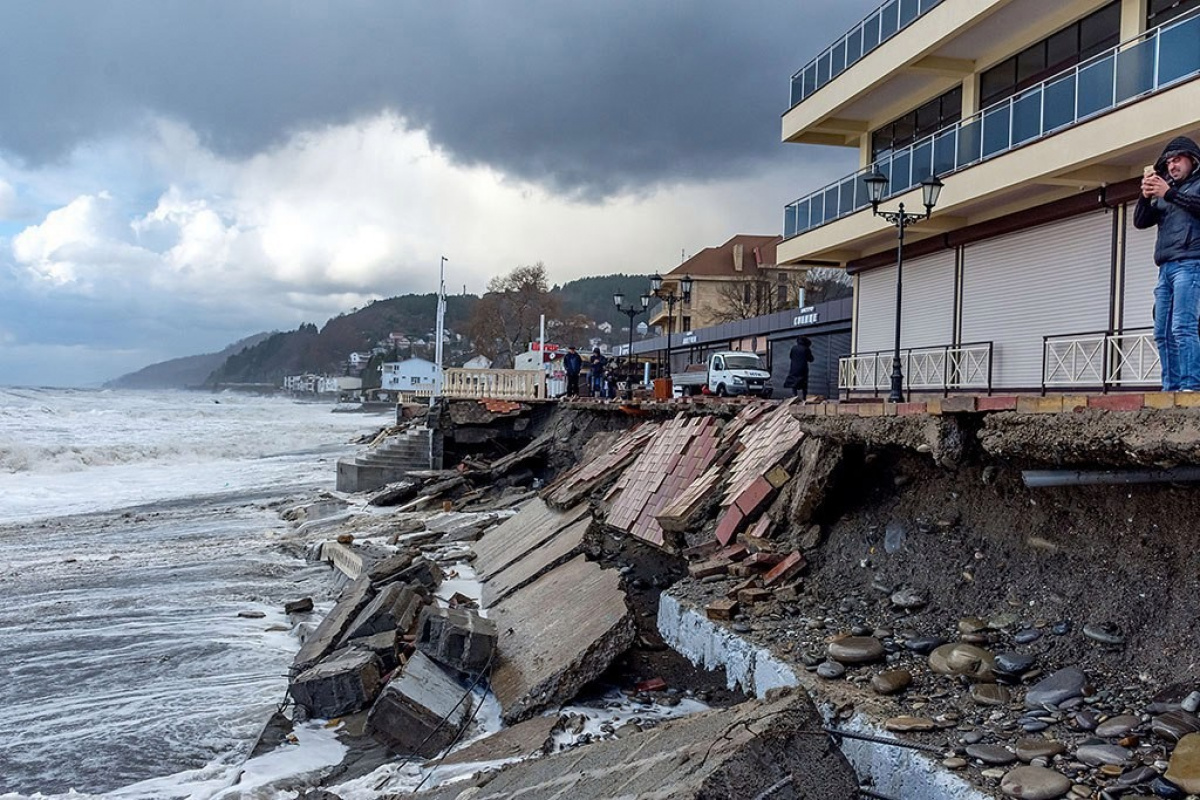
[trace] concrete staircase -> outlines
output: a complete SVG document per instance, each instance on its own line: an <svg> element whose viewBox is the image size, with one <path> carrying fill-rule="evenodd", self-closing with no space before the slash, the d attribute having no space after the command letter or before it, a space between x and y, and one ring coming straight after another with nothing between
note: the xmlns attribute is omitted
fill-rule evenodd
<svg viewBox="0 0 1200 800"><path fill-rule="evenodd" d="M387 438L376 447L352 459L340 459L337 465L337 491L356 492L371 491L400 480L410 471L430 469L431 465L431 431L425 427L412 426L398 435Z"/></svg>

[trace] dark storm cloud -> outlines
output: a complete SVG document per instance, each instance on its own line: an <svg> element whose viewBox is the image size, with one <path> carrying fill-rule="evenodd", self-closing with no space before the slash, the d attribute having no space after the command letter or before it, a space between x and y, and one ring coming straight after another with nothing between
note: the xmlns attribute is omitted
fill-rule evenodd
<svg viewBox="0 0 1200 800"><path fill-rule="evenodd" d="M148 112L183 120L221 153L247 156L293 132L390 108L429 130L434 142L461 163L483 163L567 191L593 197L621 189L700 177L724 177L760 167L765 159L782 159L778 119L787 106L789 75L877 4L877 0L770 0L671 2L628 0L500 2L496 0L341 0L337 2L214 0L108 0L104 2L9 0L0 5L0 26L6 33L0 64L0 147L34 164L59 157L80 141L130 128Z"/></svg>

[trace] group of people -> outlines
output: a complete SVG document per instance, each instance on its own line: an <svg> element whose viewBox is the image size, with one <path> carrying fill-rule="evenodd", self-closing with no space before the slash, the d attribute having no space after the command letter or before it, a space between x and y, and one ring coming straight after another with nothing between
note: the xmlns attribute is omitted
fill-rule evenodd
<svg viewBox="0 0 1200 800"><path fill-rule="evenodd" d="M1155 259L1159 272L1154 294L1154 334L1160 358L1163 391L1200 392L1200 242L1200 147L1189 137L1177 137L1170 142L1154 165L1146 169L1134 217L1135 228L1144 229L1157 226Z"/></svg>
<svg viewBox="0 0 1200 800"><path fill-rule="evenodd" d="M602 398L611 398L616 396L616 378L614 370L610 368L610 361L601 352L597 346L591 354L588 365L590 396ZM569 346L564 361L564 370L566 374L566 396L579 396L579 380L584 366L582 358L574 346Z"/></svg>

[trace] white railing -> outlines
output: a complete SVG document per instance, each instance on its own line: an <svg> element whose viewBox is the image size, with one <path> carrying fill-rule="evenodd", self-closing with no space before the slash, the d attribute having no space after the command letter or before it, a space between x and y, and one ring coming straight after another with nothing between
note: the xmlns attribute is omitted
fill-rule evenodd
<svg viewBox="0 0 1200 800"><path fill-rule="evenodd" d="M487 398L519 400L524 399L539 399L545 397L544 382L544 372L540 370L476 369L453 368L444 370L442 395L449 398Z"/></svg>
<svg viewBox="0 0 1200 800"><path fill-rule="evenodd" d="M1161 383L1161 366L1152 330L1138 329L1119 333L1097 332L1044 337L1043 358L1043 387L1097 387L1152 386Z"/></svg>
<svg viewBox="0 0 1200 800"><path fill-rule="evenodd" d="M970 389L991 391L992 342L979 342L926 348L914 348L901 351L901 363L907 391L944 391ZM878 351L869 353L856 354L840 359L838 385L841 391L878 391L890 388L894 351Z"/></svg>

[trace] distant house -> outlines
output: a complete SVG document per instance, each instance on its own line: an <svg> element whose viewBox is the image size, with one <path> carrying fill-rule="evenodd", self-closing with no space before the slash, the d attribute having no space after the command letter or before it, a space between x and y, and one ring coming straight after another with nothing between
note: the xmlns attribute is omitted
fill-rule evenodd
<svg viewBox="0 0 1200 800"><path fill-rule="evenodd" d="M388 339L391 345L395 347L408 347L412 342L404 333L394 332L389 335Z"/></svg>
<svg viewBox="0 0 1200 800"><path fill-rule="evenodd" d="M352 352L348 358L348 363L351 371L358 372L365 368L371 357L371 353L367 352Z"/></svg>
<svg viewBox="0 0 1200 800"><path fill-rule="evenodd" d="M492 360L483 355L476 355L464 363L463 367L467 369L489 369L492 365Z"/></svg>
<svg viewBox="0 0 1200 800"><path fill-rule="evenodd" d="M420 358L411 358L396 362L390 362L382 364L381 389L391 391L433 391L436 385L440 371L433 362Z"/></svg>
<svg viewBox="0 0 1200 800"><path fill-rule="evenodd" d="M606 334L611 334L613 331L613 327L611 323L605 321L601 322L596 326L598 330Z"/></svg>

